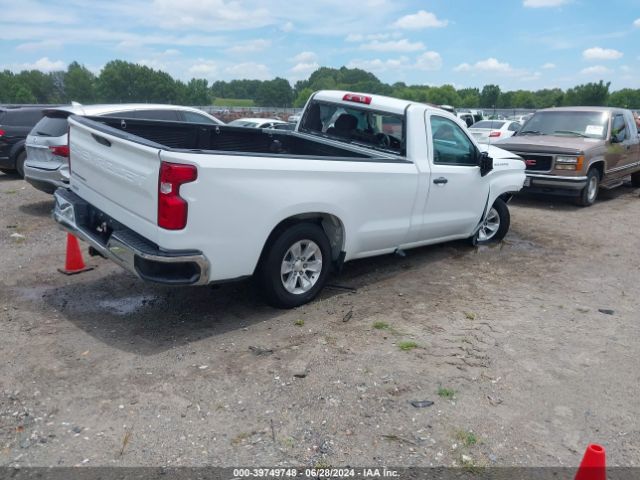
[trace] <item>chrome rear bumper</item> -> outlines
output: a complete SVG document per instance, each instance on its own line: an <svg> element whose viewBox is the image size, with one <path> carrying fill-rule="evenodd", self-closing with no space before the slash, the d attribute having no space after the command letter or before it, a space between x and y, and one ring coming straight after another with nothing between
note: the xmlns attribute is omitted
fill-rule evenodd
<svg viewBox="0 0 640 480"><path fill-rule="evenodd" d="M108 218L104 213L100 212L70 190L59 188L54 193L55 203L53 218L62 228L89 244L100 255L111 260L144 280L158 283L174 285L204 285L209 283L210 263L200 251L192 250L171 251L162 249L124 226ZM110 233L101 234L96 230L89 227L95 215L100 215L101 220L106 219L115 226Z"/></svg>

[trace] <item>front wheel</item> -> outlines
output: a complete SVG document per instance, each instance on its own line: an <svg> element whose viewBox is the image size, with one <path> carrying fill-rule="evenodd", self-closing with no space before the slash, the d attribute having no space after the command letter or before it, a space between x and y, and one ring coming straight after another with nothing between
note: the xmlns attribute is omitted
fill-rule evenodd
<svg viewBox="0 0 640 480"><path fill-rule="evenodd" d="M600 176L599 171L594 168L589 170L587 177L587 184L580 193L576 200L576 204L580 206L590 206L594 204L598 195L599 190Z"/></svg>
<svg viewBox="0 0 640 480"><path fill-rule="evenodd" d="M280 308L293 308L309 302L320 292L326 282L331 264L331 252L329 242L322 228L314 223L299 223L285 230L268 245L257 272L257 279L269 305Z"/></svg>
<svg viewBox="0 0 640 480"><path fill-rule="evenodd" d="M502 240L506 235L509 229L510 223L510 215L508 207L501 198L497 198L488 213L480 228L473 239L475 244L485 244Z"/></svg>

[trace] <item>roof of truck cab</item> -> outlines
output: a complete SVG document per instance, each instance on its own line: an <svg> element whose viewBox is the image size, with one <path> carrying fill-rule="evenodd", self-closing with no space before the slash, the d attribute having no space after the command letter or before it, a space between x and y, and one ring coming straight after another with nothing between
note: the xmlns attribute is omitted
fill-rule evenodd
<svg viewBox="0 0 640 480"><path fill-rule="evenodd" d="M573 107L569 106L563 107L556 107L538 110L538 112L555 111L577 111L598 112L602 112L623 111L627 109L617 107L595 106L577 106Z"/></svg>
<svg viewBox="0 0 640 480"><path fill-rule="evenodd" d="M324 101L341 104L347 106L356 106L359 108L383 111L403 115L407 107L411 105L421 105L427 108L436 108L426 104L379 95L349 91L324 90L316 92L312 99L316 100ZM368 104L342 100L346 94L360 95L366 97L370 97L372 101Z"/></svg>
<svg viewBox="0 0 640 480"><path fill-rule="evenodd" d="M86 115L96 115L113 112L141 110L154 110L158 109L167 110L191 111L211 116L211 115L204 111L196 108L177 105L161 104L135 103L130 103L126 104L105 104L83 105L67 105L48 108L45 110L54 111L66 111L73 114Z"/></svg>

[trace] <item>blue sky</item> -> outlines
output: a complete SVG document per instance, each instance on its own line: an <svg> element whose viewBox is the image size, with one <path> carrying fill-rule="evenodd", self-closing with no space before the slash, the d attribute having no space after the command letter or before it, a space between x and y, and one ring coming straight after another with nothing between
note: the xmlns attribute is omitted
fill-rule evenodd
<svg viewBox="0 0 640 480"><path fill-rule="evenodd" d="M498 83L503 89L562 87L601 79L612 82L612 88L640 88L640 0L432 0L428 1L388 0L183 0L95 1L87 0L0 0L0 69L20 70L33 67L45 71L63 69L75 59L97 73L108 60L123 59L166 71L178 79L203 78L210 80L241 78L269 79L278 76L294 81L305 78L319 66L365 68L387 82L439 85L448 83L461 87Z"/></svg>

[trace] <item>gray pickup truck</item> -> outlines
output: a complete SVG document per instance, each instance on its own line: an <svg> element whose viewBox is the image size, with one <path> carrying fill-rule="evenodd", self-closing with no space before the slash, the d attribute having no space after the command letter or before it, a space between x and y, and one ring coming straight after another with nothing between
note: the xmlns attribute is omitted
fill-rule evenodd
<svg viewBox="0 0 640 480"><path fill-rule="evenodd" d="M523 158L526 164L526 179L523 191L574 196L578 205L589 206L595 202L600 188L608 189L620 186L630 174L633 187L640 187L640 136L631 110L605 107L563 107L540 110L533 115L516 135L494 143L499 147L517 154Z"/></svg>

